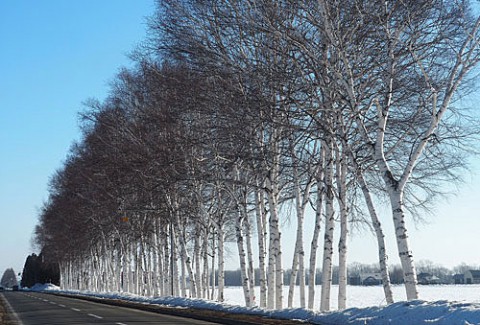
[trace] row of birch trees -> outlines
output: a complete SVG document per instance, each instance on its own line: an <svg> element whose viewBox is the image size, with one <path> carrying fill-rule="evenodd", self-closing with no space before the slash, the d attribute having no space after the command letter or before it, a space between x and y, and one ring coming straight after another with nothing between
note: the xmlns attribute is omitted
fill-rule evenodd
<svg viewBox="0 0 480 325"><path fill-rule="evenodd" d="M461 106L461 98L475 88L473 83L479 58L479 23L468 1L413 0L409 1L349 0L288 1L256 0L167 1L156 2L156 12L148 21L148 38L132 56L136 66L121 71L112 83L110 96L102 102L90 100L81 114L82 139L73 145L67 160L51 179L49 198L41 210L35 241L60 265L62 288L70 289L129 292L142 295L196 297L223 301L226 241L236 242L245 304L275 309L293 306L294 295L299 295L300 307L330 310L333 257L338 253L339 269L338 309L346 308L348 237L353 222L368 224L378 240L378 259L387 304L393 302L386 249L379 205L389 205L408 299L418 299L416 272L407 230L408 214L415 218L442 193L442 183L456 181L478 131L472 115ZM296 237L293 261L282 259L282 225L289 215L294 219ZM316 269L321 267L321 293L315 293ZM315 213L314 224L305 224L305 213L311 208ZM292 270L290 283L283 283L285 262ZM254 269L258 268L259 296L255 296ZM314 306L315 295L320 294L320 306ZM289 285L288 297L283 296L283 286Z"/></svg>

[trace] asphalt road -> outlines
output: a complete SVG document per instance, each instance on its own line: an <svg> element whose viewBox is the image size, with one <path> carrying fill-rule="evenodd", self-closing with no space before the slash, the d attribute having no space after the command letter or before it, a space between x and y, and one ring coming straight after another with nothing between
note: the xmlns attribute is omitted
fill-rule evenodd
<svg viewBox="0 0 480 325"><path fill-rule="evenodd" d="M163 315L156 313L137 310L129 308L112 306L71 298L39 293L21 292L2 292L3 296L8 302L19 320L19 325L41 325L72 324L103 324L126 325L143 324L141 325L154 324L170 325L185 324L210 325L219 323L208 322L168 315Z"/></svg>

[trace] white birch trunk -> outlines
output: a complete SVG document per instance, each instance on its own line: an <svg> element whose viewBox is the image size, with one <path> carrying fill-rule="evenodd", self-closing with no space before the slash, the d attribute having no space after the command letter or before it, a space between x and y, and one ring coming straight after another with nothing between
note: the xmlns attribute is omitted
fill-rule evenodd
<svg viewBox="0 0 480 325"><path fill-rule="evenodd" d="M97 259L95 252L94 252L92 248L91 254L90 252L91 256L90 260L91 260L89 267L89 277L91 280L92 286L92 290L94 291L98 291L99 289L97 285L98 285L98 273L96 269Z"/></svg>
<svg viewBox="0 0 480 325"><path fill-rule="evenodd" d="M159 246L158 235L159 229L157 219L154 222L154 230L152 236L152 243L153 247L152 253L153 265L152 269L153 273L153 296L157 297L157 296L161 295L161 291L160 286L161 282L160 278L162 273L161 271L161 260L159 256Z"/></svg>
<svg viewBox="0 0 480 325"><path fill-rule="evenodd" d="M274 220L272 220L272 211L270 211L269 218L269 238L268 257L267 278L267 309L274 309L275 305L275 287L276 289L275 282L276 278L275 277L275 260L276 262L274 249L275 233L275 227Z"/></svg>
<svg viewBox="0 0 480 325"><path fill-rule="evenodd" d="M129 268L129 261L130 263L129 256L128 246L122 239L122 285L122 290L125 292L130 292L129 289L130 289L129 276L130 269Z"/></svg>
<svg viewBox="0 0 480 325"><path fill-rule="evenodd" d="M64 284L64 288L69 289L73 289L72 282L71 265L71 261L67 259L66 266L65 274L64 279L65 277Z"/></svg>
<svg viewBox="0 0 480 325"><path fill-rule="evenodd" d="M66 290L66 277L65 266L66 262L61 261L60 263L59 261L59 269L60 277L60 281L59 285L62 290Z"/></svg>
<svg viewBox="0 0 480 325"><path fill-rule="evenodd" d="M363 175L362 171L357 167L357 179L361 187L372 222L373 227L376 235L377 241L378 251L380 270L382 278L384 292L386 301L388 304L392 304L394 302L390 279L388 263L387 264L388 257L386 253L385 237L383 231L380 220L378 218L373 202L371 195Z"/></svg>
<svg viewBox="0 0 480 325"><path fill-rule="evenodd" d="M215 231L213 231L212 242L212 250L211 267L211 271L209 277L210 277L211 285L211 290L209 299L214 301L215 297L216 279L215 275L216 255Z"/></svg>
<svg viewBox="0 0 480 325"><path fill-rule="evenodd" d="M148 295L146 274L147 272L147 266L148 262L147 261L145 240L143 235L142 234L140 239L139 246L139 276L140 284L139 291L142 296Z"/></svg>
<svg viewBox="0 0 480 325"><path fill-rule="evenodd" d="M338 198L340 214L340 227L339 254L339 279L338 302L338 310L342 310L346 308L347 294L347 251L348 229L347 193L346 193L347 159L343 151L337 150L337 178Z"/></svg>
<svg viewBox="0 0 480 325"><path fill-rule="evenodd" d="M172 225L172 232L173 230L172 237L173 241L171 251L172 249L172 264L173 262L172 269L173 274L172 279L173 283L172 286L173 290L173 294L174 296L178 296L180 292L179 287L179 280L178 259L178 241L182 240L176 236L176 232L174 227Z"/></svg>
<svg viewBox="0 0 480 325"><path fill-rule="evenodd" d="M157 229L157 243L155 249L156 247L157 257L156 256L158 268L157 266L158 296L166 296L167 294L165 286L165 278L168 277L168 273L164 273L164 264L163 266L165 256L164 255L164 251L161 246L161 242L159 238L162 234L160 227L158 228Z"/></svg>
<svg viewBox="0 0 480 325"><path fill-rule="evenodd" d="M182 234L178 239L180 242L181 257L182 263L182 268L185 264L190 280L190 297L195 298L197 297L196 277L191 264L191 259L187 252L185 240ZM177 283L178 275L175 278L175 274L176 264L174 259L173 261L172 270L174 274L172 279L173 283L173 287ZM175 245L171 248L173 249L172 253L174 256L175 249ZM183 289L182 292L183 295Z"/></svg>
<svg viewBox="0 0 480 325"><path fill-rule="evenodd" d="M159 258L157 234L157 229L158 227L156 221L154 221L154 228L153 232L151 236L151 245L150 249L151 251L152 283L152 296L154 297L158 297L159 295L159 281L160 273L158 266L159 262Z"/></svg>
<svg viewBox="0 0 480 325"><path fill-rule="evenodd" d="M405 218L403 208L403 193L404 187L414 167L414 163L419 157L421 150L416 150L417 156L412 156L408 164L409 168L405 169L401 181L397 181L394 177L387 162L384 151L384 144L385 130L387 123L388 115L388 111L381 108L377 101L378 125L377 140L375 144L375 153L376 159L385 183L388 194L389 194L396 237L398 252L404 274L404 278L407 300L418 299L416 272L413 260L413 256L409 246L407 230L405 226Z"/></svg>
<svg viewBox="0 0 480 325"><path fill-rule="evenodd" d="M278 213L278 205L277 203L278 191L274 185L268 195L268 199L270 210L270 218L269 222L270 236L268 282L268 309L283 309L283 272L281 260L282 257L281 252L281 237Z"/></svg>
<svg viewBox="0 0 480 325"><path fill-rule="evenodd" d="M332 280L333 238L335 225L334 207L333 178L333 172L334 166L333 159L332 144L330 140L325 146L326 167L325 174L325 184L326 188L325 197L325 223L324 244L324 248L322 272L322 283L320 307L320 311L325 312L330 310L330 296Z"/></svg>
<svg viewBox="0 0 480 325"><path fill-rule="evenodd" d="M405 217L403 209L403 200L401 191L390 191L390 199L393 212L393 218L398 249L401 263L404 273L404 281L408 300L418 299L417 281L415 265L414 266L413 256L409 246L408 235L405 225Z"/></svg>
<svg viewBox="0 0 480 325"><path fill-rule="evenodd" d="M183 297L187 297L187 274L188 276L186 265L187 262L185 258L189 258L181 254L181 256L179 260L180 266L180 284L179 282L180 290L180 296Z"/></svg>
<svg viewBox="0 0 480 325"><path fill-rule="evenodd" d="M208 257L209 255L208 251L209 247L209 231L210 227L208 224L205 228L205 234L203 238L202 253L203 265L202 282L202 297L208 299L209 297L209 293L208 295L209 289L210 269Z"/></svg>
<svg viewBox="0 0 480 325"><path fill-rule="evenodd" d="M116 292L120 292L123 290L122 287L122 260L121 245L117 240L117 246L115 250L116 262L115 271L115 276L117 280L116 287Z"/></svg>
<svg viewBox="0 0 480 325"><path fill-rule="evenodd" d="M109 292L118 292L118 279L116 269L117 264L116 262L117 256L115 248L115 243L112 237L109 241L110 245L109 252L109 263L108 268L109 272L109 276L111 279L111 284Z"/></svg>
<svg viewBox="0 0 480 325"><path fill-rule="evenodd" d="M238 250L242 285L246 307L251 307L251 303L250 285L248 277L246 261L246 254L244 246L243 231L243 222L244 218L240 210L238 214L235 227L236 231L237 246Z"/></svg>
<svg viewBox="0 0 480 325"><path fill-rule="evenodd" d="M345 206L340 206L340 240L338 244L338 303L338 310L344 310L347 306L347 251L348 229L347 212Z"/></svg>
<svg viewBox="0 0 480 325"><path fill-rule="evenodd" d="M316 203L315 222L313 234L311 243L310 252L309 262L308 293L308 309L313 309L314 307L315 292L316 274L317 252L321 228L322 214L324 202L323 200L324 196L325 189L324 182L324 150L322 147L320 157L320 161L316 173L316 178L317 192Z"/></svg>
<svg viewBox="0 0 480 325"><path fill-rule="evenodd" d="M297 248L295 248L292 263L292 267L291 271L289 288L287 302L287 308L292 308L293 306L294 291L296 284L297 275L299 262L299 256L296 251L297 251Z"/></svg>
<svg viewBox="0 0 480 325"><path fill-rule="evenodd" d="M140 283L142 275L141 274L141 257L139 253L138 242L136 242L133 246L134 261L135 267L134 265L135 283L135 289L134 294L140 295Z"/></svg>
<svg viewBox="0 0 480 325"><path fill-rule="evenodd" d="M304 257L299 259L299 273L298 278L300 294L300 307L305 309L306 305L306 288L305 271L306 273L305 266L305 256L302 256Z"/></svg>
<svg viewBox="0 0 480 325"><path fill-rule="evenodd" d="M300 177L298 167L299 158L296 155L295 149L292 145L291 152L293 163L293 181L295 185L295 203L297 219L297 226L295 247L291 270L292 270L289 289L288 300L288 307L291 308L293 304L294 290L297 283L297 274L299 278L300 296L300 307L305 308L305 277L304 260L305 256L304 247L304 221L305 209L309 201L310 193L310 189L313 183L313 178L308 181L303 191L300 184Z"/></svg>
<svg viewBox="0 0 480 325"><path fill-rule="evenodd" d="M201 227L197 225L197 232L195 236L194 237L194 252L195 280L196 287L195 289L196 295L191 297L202 298L202 293L201 260L201 250L200 239L203 235L203 233L199 228Z"/></svg>
<svg viewBox="0 0 480 325"><path fill-rule="evenodd" d="M144 243L143 250L142 271L142 283L143 287L142 294L148 297L152 296L151 295L152 284L151 279L151 269L150 256L148 244Z"/></svg>
<svg viewBox="0 0 480 325"><path fill-rule="evenodd" d="M269 174L266 180L266 192L270 215L269 221L268 276L267 275L268 285L267 308L272 309L283 309L283 269L282 260L281 237L280 224L278 211L279 207L280 187L280 161L281 155L278 138L280 130L277 128L273 128L269 148L272 160L270 165Z"/></svg>
<svg viewBox="0 0 480 325"><path fill-rule="evenodd" d="M163 251L164 261L163 265L164 265L163 273L165 274L164 281L165 295L173 296L174 291L172 282L173 278L172 266L173 258L173 240L171 236L172 228L171 224L167 227L171 230L165 232L164 236L161 237Z"/></svg>
<svg viewBox="0 0 480 325"><path fill-rule="evenodd" d="M296 169L294 166L294 172L294 176L296 183L296 200L297 222L297 226L295 247L293 257L292 263L290 280L288 297L287 304L288 308L292 308L293 305L294 291L296 284L298 269L300 263L300 259L304 259L303 242L303 221L304 217L303 210L300 205L300 191L298 181L298 173L296 173Z"/></svg>
<svg viewBox="0 0 480 325"><path fill-rule="evenodd" d="M225 265L224 256L224 245L225 237L224 230L222 225L218 225L217 227L218 245L218 290L217 299L220 303L224 301L224 290L225 278L224 269Z"/></svg>
<svg viewBox="0 0 480 325"><path fill-rule="evenodd" d="M247 271L249 281L250 295L250 300L252 307L255 303L255 296L254 292L255 284L255 274L253 258L253 254L251 234L251 228L249 219L247 214L244 218L244 225L246 241L247 251ZM246 212L246 206L245 208L245 214Z"/></svg>
<svg viewBox="0 0 480 325"><path fill-rule="evenodd" d="M262 309L267 306L267 290L266 267L265 263L266 255L266 239L267 237L266 224L265 205L264 192L258 189L258 185L255 191L255 205L256 217L257 235L258 247L259 269L259 280L260 290L259 305Z"/></svg>
<svg viewBox="0 0 480 325"><path fill-rule="evenodd" d="M128 257L127 271L128 275L128 292L131 293L135 293L134 280L134 268L132 264L134 263L134 257L133 250L132 246L135 245L131 242L130 244L129 242L127 249L129 250L127 251Z"/></svg>

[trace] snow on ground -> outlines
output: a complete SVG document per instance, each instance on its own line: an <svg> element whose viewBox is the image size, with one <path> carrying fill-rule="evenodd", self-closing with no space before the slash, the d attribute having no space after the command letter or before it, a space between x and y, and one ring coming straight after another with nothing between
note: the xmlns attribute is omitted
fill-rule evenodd
<svg viewBox="0 0 480 325"><path fill-rule="evenodd" d="M444 300L453 301L464 301L480 303L480 285L418 285L420 299L428 301ZM347 307L360 307L382 306L386 304L382 286L347 286ZM244 305L243 291L236 287L226 287L224 295L226 301L231 304ZM395 301L402 301L406 300L406 295L404 285L392 285L393 296ZM333 285L331 292L331 309L337 309L338 286ZM316 293L314 306L320 307L320 298L321 286L317 286L315 290ZM293 305L298 307L300 304L298 286L295 291L294 301ZM288 287L285 285L283 295L286 303L288 295ZM259 298L259 287L256 288L255 296Z"/></svg>
<svg viewBox="0 0 480 325"><path fill-rule="evenodd" d="M228 301L224 304L203 299L193 299L173 297L162 297L150 298L121 293L103 293L81 292L82 294L100 297L120 299L184 308L199 308L237 313L261 315L275 318L296 319L307 321L314 324L335 325L347 324L364 325L382 325L386 324L395 325L416 324L467 325L480 324L480 285L442 285L438 286L419 286L419 293L424 300L417 300L409 302L399 302L386 306L382 297L382 287L348 286L350 308L340 312L320 313L298 308L285 309L277 311L270 311L255 307L251 308L241 307L242 301L237 299L242 296L241 288L226 288L225 294ZM40 291L62 291L58 287L51 285L37 285L29 290ZM397 300L402 299L403 287L394 287L394 294ZM332 293L333 297L337 288L335 286ZM336 302L332 300L332 307Z"/></svg>

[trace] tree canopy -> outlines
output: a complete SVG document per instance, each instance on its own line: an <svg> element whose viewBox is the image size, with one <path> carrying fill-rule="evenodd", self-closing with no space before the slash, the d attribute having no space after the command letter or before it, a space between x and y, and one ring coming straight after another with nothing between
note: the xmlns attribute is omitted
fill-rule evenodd
<svg viewBox="0 0 480 325"><path fill-rule="evenodd" d="M14 268L7 268L4 272L0 281L0 284L2 287L11 288L18 285L18 282L17 277L13 269Z"/></svg>
<svg viewBox="0 0 480 325"><path fill-rule="evenodd" d="M475 17L469 1L424 0L420 1L339 0L305 1L163 1L157 1L157 11L149 20L149 37L133 56L136 67L122 70L113 82L109 97L103 101L91 100L82 114L82 139L74 144L65 163L50 180L50 195L41 212L35 234L37 243L60 265L61 286L97 290L121 290L150 295L165 294L223 299L225 240L236 240L246 305L252 305L255 282L254 265L259 265L260 307L280 308L284 306L283 288L282 227L287 208L292 206L298 223L288 305L299 278L302 307L306 306L305 274L309 268L308 308L313 308L315 273L321 228L325 229L323 244L321 310L329 310L336 226L340 226L339 308L345 308L348 237L351 224L360 220L371 225L377 235L379 260L387 303L393 302L382 226L375 202L384 201L390 205L408 299L418 299L416 272L407 230L408 216L419 217L418 212L443 194L441 184L455 181L466 166L464 157L474 151L471 144L480 132L474 116L462 107L460 99L469 94L478 71L480 18ZM304 225L304 215L309 206L317 215L313 225ZM305 263L304 235L311 236L309 264Z"/></svg>

